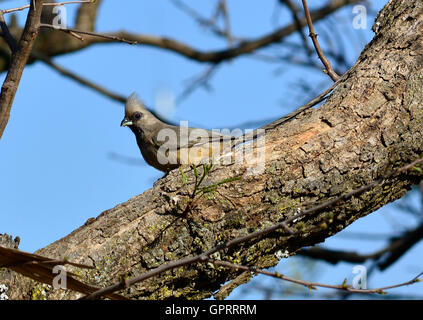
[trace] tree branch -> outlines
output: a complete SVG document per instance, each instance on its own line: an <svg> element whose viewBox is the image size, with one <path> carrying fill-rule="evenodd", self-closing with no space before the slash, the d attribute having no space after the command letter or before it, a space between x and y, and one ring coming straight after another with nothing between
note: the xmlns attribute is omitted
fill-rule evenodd
<svg viewBox="0 0 423 320"><path fill-rule="evenodd" d="M38 34L41 14L44 0L31 1L31 5L24 30L18 44L15 52L12 56L9 70L1 89L0 98L0 138L1 138L10 116L10 112L14 99L22 74L24 68L26 64L35 40Z"/></svg>
<svg viewBox="0 0 423 320"><path fill-rule="evenodd" d="M239 56L251 53L255 51L266 47L272 44L280 42L284 38L298 30L295 22L285 27L280 28L268 34L253 40L241 42L240 44L232 48L214 51L201 51L181 42L165 37L159 37L148 35L133 34L128 32L110 33L105 35L109 37L116 37L125 39L139 43L141 45L148 45L168 50L179 54L187 58L194 60L198 62L219 63L223 61L232 59ZM348 4L357 2L360 0L347 0L333 1L327 5L310 13L313 20L317 21L323 18L342 7ZM107 39L98 37L93 37L86 40L87 44L101 43L111 41ZM300 22L307 23L304 19Z"/></svg>
<svg viewBox="0 0 423 320"><path fill-rule="evenodd" d="M34 50L30 55L34 58L41 61L62 75L71 79L77 82L82 85L92 89L97 92L118 102L122 103L126 102L127 98L123 96L109 90L103 87L72 72L68 70L54 62L48 57Z"/></svg>
<svg viewBox="0 0 423 320"><path fill-rule="evenodd" d="M145 273L118 283L92 293L84 298L90 300L106 295L159 275L168 270L200 262L205 263L210 262L218 266L223 266L230 267L237 270L249 271L264 274L284 280L311 287L317 286L345 290L349 292L376 293L382 289L364 290L359 290L345 286L337 286L314 283L301 280L297 280L281 275L246 266L232 264L228 262L211 259L210 256L218 252L232 247L267 235L280 229L292 236L298 234L300 230L294 232L288 225L305 216L313 214L325 209L329 209L334 207L341 201L345 201L372 189L385 181L393 178L423 163L423 158L414 161L402 167L397 170L375 180L373 182L342 195L336 198L314 206L299 213L288 219L269 227L234 239L226 242L196 256L180 259L161 266ZM410 282L406 282L406 286L416 282L420 274Z"/></svg>
<svg viewBox="0 0 423 320"><path fill-rule="evenodd" d="M82 30L80 30L69 28L56 27L56 26L49 24L42 23L39 27L47 28L55 30L58 30L67 33L71 35L78 34L80 34L88 36L101 38L109 41L118 42L124 42L130 44L137 44L137 41L128 39L127 38L109 34L104 34L93 32ZM79 40L84 41L84 39L78 38Z"/></svg>
<svg viewBox="0 0 423 320"><path fill-rule="evenodd" d="M324 65L326 69L326 73L330 76L333 81L337 81L339 79L339 75L335 73L329 61L325 56L323 52L317 39L317 35L314 30L312 19L308 7L307 2L306 0L302 0L303 5L307 22L310 32L310 36L312 40L317 53L320 59Z"/></svg>
<svg viewBox="0 0 423 320"><path fill-rule="evenodd" d="M291 0L279 0L279 2L285 5L290 10L294 20L297 26L298 31L301 37L303 44L303 45L308 56L310 56L311 55L313 51L312 50L309 46L307 40L307 38L303 31L303 25L301 20L298 15L298 11L299 11L295 4L292 3Z"/></svg>
<svg viewBox="0 0 423 320"><path fill-rule="evenodd" d="M182 42L169 38L150 35L136 34L124 31L120 32L102 33L95 32L92 30L80 30L81 25L64 32L70 33L70 31L77 33L77 32L88 31L84 42L71 36L58 35L58 30L51 30L49 34L44 34L36 44L36 49L49 57L74 52L95 44L106 43L113 43L124 39L130 42L146 46L150 46L163 49L180 55L198 62L207 63L219 63L226 60L230 60L237 57L254 52L275 43L278 43L286 37L297 31L297 24L294 22L286 26L252 40L241 42L234 47L220 50L202 51ZM329 4L311 12L311 16L314 21L321 20L337 10L347 5L359 2L361 0L332 0ZM93 6L93 4L83 4L87 7ZM301 23L306 23L304 18ZM19 29L14 32L18 33Z"/></svg>
<svg viewBox="0 0 423 320"><path fill-rule="evenodd" d="M299 251L298 254L309 258L322 260L332 264L336 264L340 262L359 263L363 263L369 260L375 260L377 265L380 270L385 270L401 257L413 246L423 238L423 224L421 224L413 230L408 231L404 234L397 237L390 242L386 247L371 254L361 254L354 252L339 250L335 250L316 247L309 249Z"/></svg>

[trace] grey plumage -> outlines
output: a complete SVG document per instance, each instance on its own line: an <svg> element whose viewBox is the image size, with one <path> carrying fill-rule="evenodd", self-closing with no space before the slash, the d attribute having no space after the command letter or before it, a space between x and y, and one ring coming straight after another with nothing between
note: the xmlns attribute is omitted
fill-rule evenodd
<svg viewBox="0 0 423 320"><path fill-rule="evenodd" d="M128 126L132 131L136 137L137 143L143 157L148 164L163 172L167 172L178 167L183 164L198 164L211 158L223 152L225 147L231 144L232 137L204 129L188 127L181 127L168 124L160 120L147 110L143 104L137 97L134 92L127 100L125 108L125 116L121 123L121 126Z"/></svg>

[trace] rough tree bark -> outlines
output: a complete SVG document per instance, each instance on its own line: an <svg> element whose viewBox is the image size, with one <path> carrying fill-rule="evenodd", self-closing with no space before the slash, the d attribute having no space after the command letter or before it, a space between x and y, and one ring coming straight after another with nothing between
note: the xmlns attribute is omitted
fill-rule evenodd
<svg viewBox="0 0 423 320"><path fill-rule="evenodd" d="M39 254L54 258L68 257L73 261L97 266L95 271L80 271L83 280L99 287L118 282L121 274L137 275L172 260L203 252L225 241L251 232L291 217L299 211L348 192L373 180L422 156L423 150L422 124L423 120L423 3L418 0L395 0L389 2L378 16L374 25L375 37L367 46L345 80L337 88L324 105L303 114L266 134L266 171L259 175L245 175L245 164L215 165L203 185L208 185L229 177L241 176L242 179L218 186L214 193L201 197L190 211L183 215L185 200L192 191L194 178L192 171L187 173L188 183L184 184L179 171L175 170L155 183L153 188L99 215L65 237L38 251ZM219 258L245 265L266 268L276 265L281 258L294 254L300 247L313 245L340 231L356 220L401 197L423 177L418 171L410 171L386 182L370 191L295 222L290 228L301 231L292 236L282 230L219 253ZM218 297L225 297L234 287L249 280L251 274L200 264L177 268L120 292L126 296L137 299L162 299L175 297L206 298L218 291ZM20 299L31 297L36 285L33 281L16 275L12 280L10 298ZM46 298L76 298L78 293L52 290L47 292ZM219 290L224 282L234 279L232 283Z"/></svg>

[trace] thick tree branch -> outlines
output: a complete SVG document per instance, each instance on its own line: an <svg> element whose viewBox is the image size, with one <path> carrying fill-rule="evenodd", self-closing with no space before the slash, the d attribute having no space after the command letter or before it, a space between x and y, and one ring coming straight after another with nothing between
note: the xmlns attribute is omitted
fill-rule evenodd
<svg viewBox="0 0 423 320"><path fill-rule="evenodd" d="M5 80L2 86L0 96L0 138L1 138L10 116L10 112L18 86L25 66L38 33L41 14L44 0L36 0L35 2L31 0L31 6L28 15L23 33L19 41L15 52L12 56L10 66Z"/></svg>
<svg viewBox="0 0 423 320"><path fill-rule="evenodd" d="M172 270L178 267L201 262L204 263L210 262L216 265L231 267L237 270L250 271L267 275L311 287L316 286L335 288L333 285L311 284L305 281L297 280L273 273L268 272L251 267L231 264L227 262L211 259L210 256L225 249L247 242L251 240L260 238L278 230L284 231L288 235L292 236L302 231L300 230L293 231L289 226L291 223L304 217L318 212L324 209L331 209L341 201L345 201L350 199L372 189L376 186L382 183L418 166L423 163L423 158L415 160L411 163L368 184L338 197L307 209L288 219L274 225L228 241L194 257L185 258L168 263L145 273L118 283L97 291L83 298L86 299L94 299L120 290L132 285L163 273L168 270ZM362 262L370 257L374 258L379 257L384 253L388 251L394 252L398 248L409 247L410 238L415 240L416 236L407 235L404 239L400 239L401 243L394 242L390 247L372 256L364 257L364 260L357 261L357 256L358 255L351 255L357 262ZM351 292L362 292L373 293L379 291L378 289L368 291L356 290L350 291L351 288L338 286L337 289L344 289ZM344 254L343 258L350 258L352 257ZM422 227L418 228L420 237ZM331 251L325 253L330 255ZM408 244L403 245L403 241ZM321 255L324 250L320 250Z"/></svg>

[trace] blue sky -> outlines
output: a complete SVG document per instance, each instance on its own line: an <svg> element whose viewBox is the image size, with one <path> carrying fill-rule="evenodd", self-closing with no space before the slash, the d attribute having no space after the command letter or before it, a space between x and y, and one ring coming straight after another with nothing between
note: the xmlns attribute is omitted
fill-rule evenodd
<svg viewBox="0 0 423 320"><path fill-rule="evenodd" d="M122 105L59 75L49 67L37 62L25 69L12 110L9 123L0 142L0 166L4 168L0 185L0 200L1 232L21 236L21 250L34 251L68 234L87 220L150 188L162 173L144 164L131 131L118 125L123 117ZM319 71L304 67L293 67L288 63L269 63L249 56L241 57L221 65L210 81L211 90L198 89L178 104L172 104L184 89L188 80L204 72L207 66L187 59L176 54L148 47L123 44L104 44L94 46L79 52L55 58L55 62L114 91L128 96L135 90L146 104L157 110L163 105L163 96L169 108L165 112L170 121L188 120L190 124L207 128L230 128L245 122L279 118L308 100L299 86L309 84L317 93L330 85L330 80ZM203 50L225 48L226 42L213 36L172 5L169 0L144 1L134 0L119 1L106 0L100 9L97 24L97 31L112 31L121 30L172 37ZM276 10L276 1L261 1L259 11L257 2L228 0L233 34L248 38L258 37L292 20L285 10ZM377 277L374 286L404 281L418 273L418 257L423 250L419 244L391 269ZM392 205L359 221L345 231L377 233L390 233L393 227L388 221L401 218ZM335 22L346 27L353 36L350 43L344 43L350 61L354 62L365 45L372 37L371 19L365 31L351 30L351 7L335 15ZM368 253L384 243L347 241L340 234L327 240L325 244L335 248L347 248ZM339 283L351 274L351 264L333 268L322 263L320 270L335 270L315 280ZM207 16L212 12L215 1L195 1L195 8ZM114 160L111 154L137 159L136 163L128 164ZM3 8L10 8L24 4L24 1L2 1ZM69 5L67 10L68 22L71 27L76 7ZM323 36L332 30L318 23L315 27ZM418 293L422 288L417 285L405 291ZM373 1L374 8L379 9L386 1ZM299 34L293 34L287 41L299 42ZM263 53L273 53L284 50L276 46ZM26 12L19 13L19 21L23 23ZM282 262L286 266L291 262Z"/></svg>

